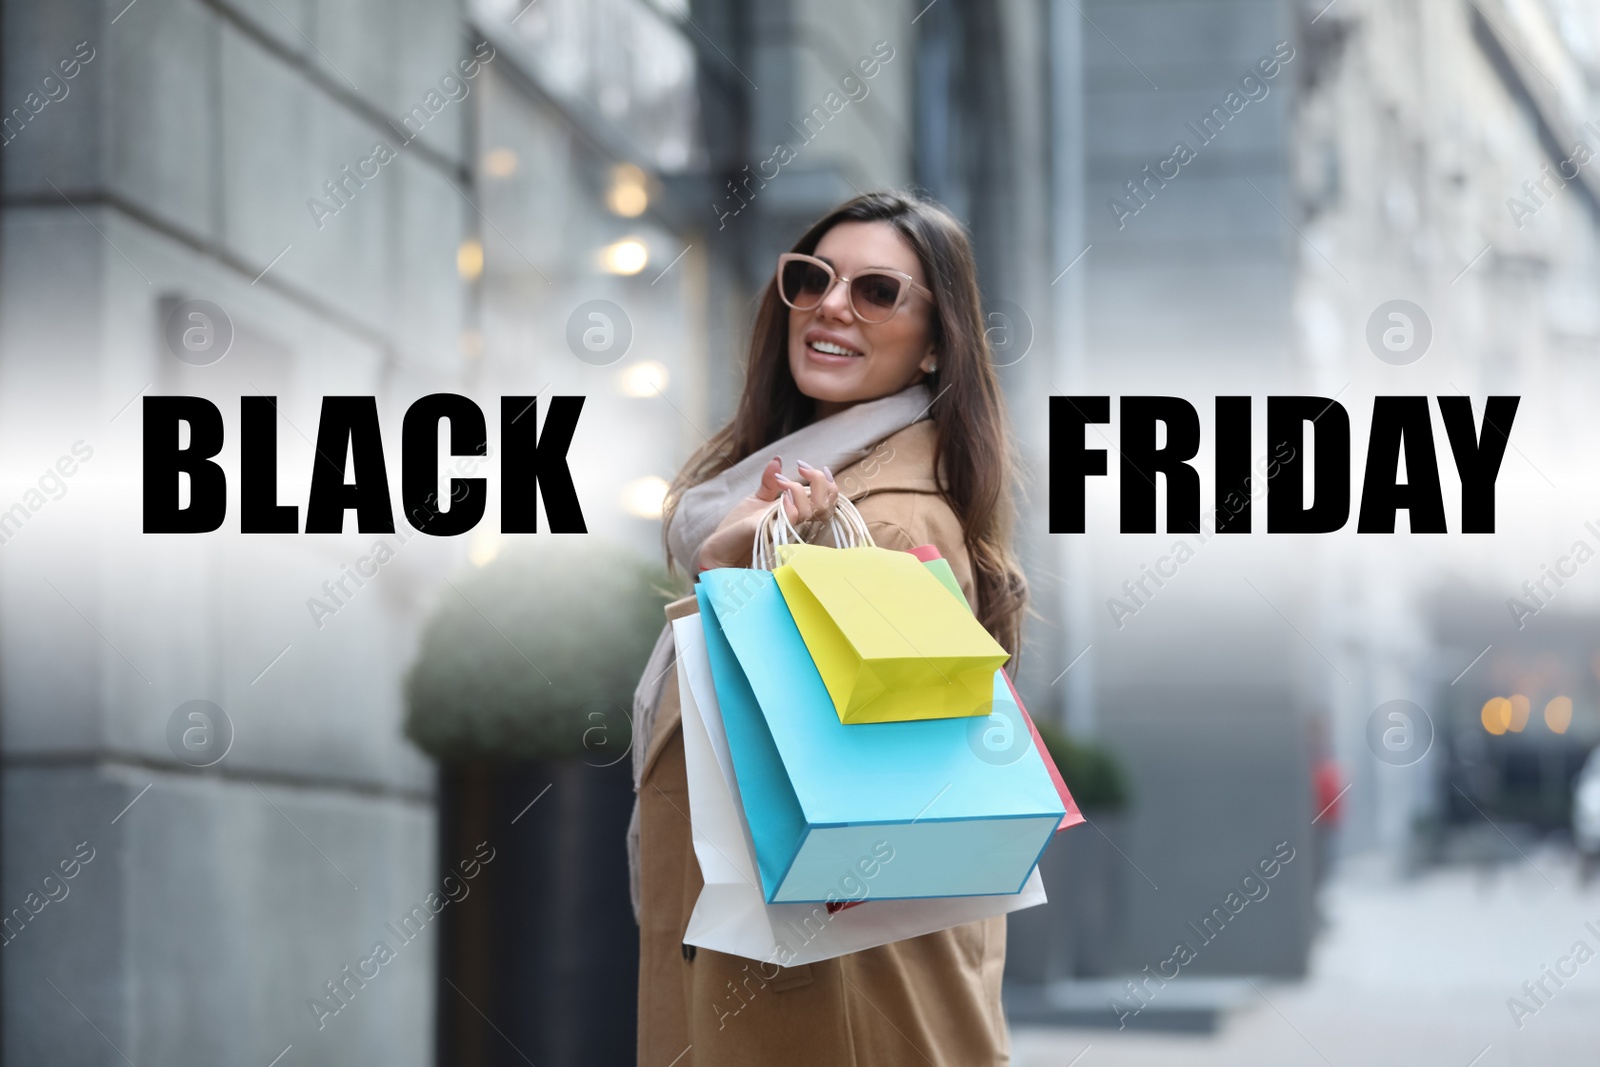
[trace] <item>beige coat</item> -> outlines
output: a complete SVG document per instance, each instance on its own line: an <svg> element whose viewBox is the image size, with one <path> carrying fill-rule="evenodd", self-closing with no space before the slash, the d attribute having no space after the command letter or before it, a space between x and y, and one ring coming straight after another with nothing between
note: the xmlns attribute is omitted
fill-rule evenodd
<svg viewBox="0 0 1600 1067"><path fill-rule="evenodd" d="M676 684L666 685L640 788L641 932L638 1056L639 1067L985 1067L1010 1063L1009 1040L1000 1000L1007 924L1001 916L817 963L785 968L682 944L682 936L703 883L692 848L680 710ZM969 559L958 519L936 491L933 468L935 425L925 420L890 436L862 461L835 472L836 484L859 508L879 546L901 549L927 544L938 546L970 602L976 603ZM669 619L698 610L692 596L666 606Z"/></svg>

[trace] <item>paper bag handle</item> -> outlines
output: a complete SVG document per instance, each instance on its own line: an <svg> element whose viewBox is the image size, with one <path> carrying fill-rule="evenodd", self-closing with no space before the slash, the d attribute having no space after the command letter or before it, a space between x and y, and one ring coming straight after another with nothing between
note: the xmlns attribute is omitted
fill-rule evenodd
<svg viewBox="0 0 1600 1067"><path fill-rule="evenodd" d="M752 555L752 569L775 570L779 565L777 548L781 545L805 543L804 539L789 519L780 497L762 517L757 528ZM856 547L875 547L875 542L864 519L854 504L842 494L837 499L828 523L834 545L839 548Z"/></svg>

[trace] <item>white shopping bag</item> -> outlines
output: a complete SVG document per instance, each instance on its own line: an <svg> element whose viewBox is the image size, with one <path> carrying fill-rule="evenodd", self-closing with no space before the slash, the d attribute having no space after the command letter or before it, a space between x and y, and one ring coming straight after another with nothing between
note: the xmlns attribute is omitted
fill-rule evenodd
<svg viewBox="0 0 1600 1067"><path fill-rule="evenodd" d="M872 901L870 876L854 880L865 903L830 912L825 905L813 903L767 904L761 891L750 834L743 810L712 679L700 615L694 614L673 621L693 842L705 884L693 910L684 939L685 943L761 961L791 966L818 961L1045 903L1046 897L1037 866L1018 894Z"/></svg>

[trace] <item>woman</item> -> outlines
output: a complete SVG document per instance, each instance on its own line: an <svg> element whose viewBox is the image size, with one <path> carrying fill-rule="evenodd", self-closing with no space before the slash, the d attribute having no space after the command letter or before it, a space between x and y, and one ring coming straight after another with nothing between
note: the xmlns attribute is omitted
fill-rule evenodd
<svg viewBox="0 0 1600 1067"><path fill-rule="evenodd" d="M789 519L824 543L828 518L840 493L858 505L878 546L901 549L932 543L945 556L981 622L1015 658L1027 588L1009 547L1011 458L1001 396L985 341L975 265L966 233L955 219L931 201L895 193L872 193L848 201L810 228L778 263L757 315L743 392L734 419L684 464L669 492L664 522L669 561L689 570L749 566L757 521L781 497ZM635 696L635 779L638 798L629 840L641 934L639 1063L648 1067L922 1065L971 1067L1009 1063L1009 1040L999 1000L1006 940L1003 916L808 965L782 968L683 944L681 939L703 882L692 848L678 695L672 674L670 633L664 632ZM697 610L693 596L666 606L669 620ZM782 473L792 458L796 477Z"/></svg>

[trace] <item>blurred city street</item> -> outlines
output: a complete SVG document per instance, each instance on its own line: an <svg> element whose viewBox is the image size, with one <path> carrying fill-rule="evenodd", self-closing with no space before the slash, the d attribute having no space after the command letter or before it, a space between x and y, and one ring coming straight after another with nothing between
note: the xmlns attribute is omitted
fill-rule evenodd
<svg viewBox="0 0 1600 1067"><path fill-rule="evenodd" d="M1490 866L1437 868L1407 879L1380 858L1349 864L1335 876L1324 897L1328 922L1312 953L1310 972L1303 982L1255 982L1223 1016L1216 1034L1141 1033L1133 1030L1014 1028L1014 1067L1135 1067L1236 1067L1241 1064L1355 1067L1536 1067L1600 1062L1600 956L1583 965L1561 986L1545 978L1550 995L1541 1008L1519 987L1523 981L1537 982L1581 941L1600 951L1600 880L1581 885L1572 853L1556 848L1530 848L1527 858L1496 859ZM1516 1020L1506 1002L1516 997L1536 1012Z"/></svg>
<svg viewBox="0 0 1600 1067"><path fill-rule="evenodd" d="M1489 1067L1600 1063L1600 881L1580 878L1580 852L1600 863L1600 564L1600 250L1600 0L0 0L0 1046L0 1067L494 1067L623 1065L639 1047L641 936L628 848L649 722L636 701L671 602L691 591L692 567L665 568L663 520L763 382L790 423L745 416L744 462L824 409L778 358L749 373L759 307L803 364L775 279L813 226L854 197L893 190L942 204L969 240L975 283L928 294L939 317L965 300L965 365L926 338L941 454L1013 455L979 503L1027 584L1013 681L1089 824L1058 835L1037 861L1051 901L1008 916L1004 985L1018 1067L1295 1065ZM1121 1032L1111 1000L1210 917L1223 927ZM988 446L944 440L958 373L1004 401ZM668 928L665 983L700 972ZM919 491L952 499L966 489L918 476Z"/></svg>

